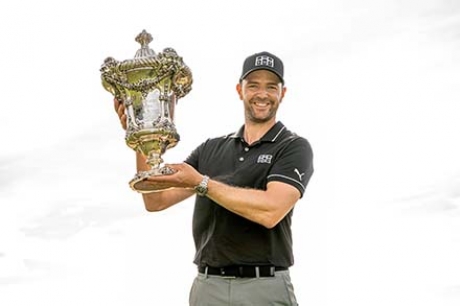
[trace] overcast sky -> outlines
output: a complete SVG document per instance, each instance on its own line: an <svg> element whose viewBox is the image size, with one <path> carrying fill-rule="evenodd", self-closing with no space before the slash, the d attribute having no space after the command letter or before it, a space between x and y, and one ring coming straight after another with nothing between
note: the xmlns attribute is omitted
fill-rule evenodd
<svg viewBox="0 0 460 306"><path fill-rule="evenodd" d="M443 0L307 1L125 1L9 1L0 3L0 82L3 95L0 125L0 286L0 305L15 305L185 305L195 272L191 228L192 199L156 215L145 212L140 196L127 186L135 172L134 153L124 144L124 133L114 112L111 95L102 88L99 69L107 56L120 60L132 58L140 45L133 40L144 28L154 37L150 47L158 53L168 46L174 48L192 70L194 81L191 93L178 101L175 124L182 139L179 144L163 156L167 162L181 161L205 139L237 130L243 122L243 107L234 90L245 56L268 50L284 60L287 91L277 119L311 142L315 156L315 171L304 198L296 205L294 217L295 263L291 273L300 305L347 305L459 305L460 299L460 150L458 143L460 128L460 2Z"/></svg>

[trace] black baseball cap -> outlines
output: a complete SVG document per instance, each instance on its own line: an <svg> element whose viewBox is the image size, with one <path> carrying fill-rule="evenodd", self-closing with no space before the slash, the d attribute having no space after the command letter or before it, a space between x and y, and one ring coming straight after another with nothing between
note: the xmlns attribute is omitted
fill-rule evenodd
<svg viewBox="0 0 460 306"><path fill-rule="evenodd" d="M284 73L284 69L283 62L275 55L268 52L264 51L252 55L246 58L243 65L242 75L241 73L240 81L242 81L248 74L257 70L267 70L272 72L276 74L284 85L284 79L283 77Z"/></svg>

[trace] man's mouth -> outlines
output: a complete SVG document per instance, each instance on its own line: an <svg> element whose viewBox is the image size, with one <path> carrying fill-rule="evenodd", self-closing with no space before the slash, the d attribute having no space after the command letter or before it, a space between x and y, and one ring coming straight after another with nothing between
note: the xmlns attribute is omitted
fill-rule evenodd
<svg viewBox="0 0 460 306"><path fill-rule="evenodd" d="M270 102L268 101L255 101L252 103L256 106L261 107L266 107L270 105Z"/></svg>

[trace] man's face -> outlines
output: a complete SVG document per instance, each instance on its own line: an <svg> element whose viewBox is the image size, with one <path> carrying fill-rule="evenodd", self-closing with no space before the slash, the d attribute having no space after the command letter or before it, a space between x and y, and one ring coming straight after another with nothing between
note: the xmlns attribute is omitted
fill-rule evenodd
<svg viewBox="0 0 460 306"><path fill-rule="evenodd" d="M284 96L286 89L282 84L279 78L272 72L265 70L258 70L251 73L237 85L237 90L241 100L244 102L246 120L256 123L263 123L274 119L278 108Z"/></svg>

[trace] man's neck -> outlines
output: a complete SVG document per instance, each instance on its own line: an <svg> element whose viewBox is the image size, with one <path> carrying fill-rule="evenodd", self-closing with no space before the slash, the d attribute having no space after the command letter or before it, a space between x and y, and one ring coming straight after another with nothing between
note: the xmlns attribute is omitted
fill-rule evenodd
<svg viewBox="0 0 460 306"><path fill-rule="evenodd" d="M244 133L244 138L245 140L249 145L259 140L276 124L276 120L274 119L263 123L245 122Z"/></svg>

